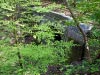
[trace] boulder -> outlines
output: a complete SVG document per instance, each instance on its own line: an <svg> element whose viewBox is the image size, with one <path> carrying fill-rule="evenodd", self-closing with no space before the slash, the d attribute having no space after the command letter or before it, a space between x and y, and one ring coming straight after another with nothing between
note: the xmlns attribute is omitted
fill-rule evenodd
<svg viewBox="0 0 100 75"><path fill-rule="evenodd" d="M62 21L61 26L63 28L60 28L64 30L62 30L63 32L62 31L63 35L59 34L62 36L60 38L64 41L68 41L69 37L70 38L75 41L82 45L83 44L84 44L83 36L82 35L77 27L77 26L74 25L73 27L73 25L67 26L66 23L62 23L65 21L73 21L73 18L71 16L67 16L63 13L53 12L55 11L51 11L49 12L38 13L36 12L32 13L36 15L36 14L39 15L44 15L43 20L42 18L41 23L44 23L48 21L53 22L54 22L54 23L58 21ZM94 26L83 23L80 23L80 27L81 27L85 34L88 34L91 30L93 27ZM54 28L56 26L52 27ZM57 24L53 24L55 25Z"/></svg>
<svg viewBox="0 0 100 75"><path fill-rule="evenodd" d="M67 26L69 27L65 27L64 35L63 36L63 40L68 41L69 38L73 40L81 45L85 44L84 43L83 37L81 33L80 32L80 31L77 26ZM86 35L90 32L93 27L92 25L87 25L83 23L79 23L81 24L79 25L83 31Z"/></svg>

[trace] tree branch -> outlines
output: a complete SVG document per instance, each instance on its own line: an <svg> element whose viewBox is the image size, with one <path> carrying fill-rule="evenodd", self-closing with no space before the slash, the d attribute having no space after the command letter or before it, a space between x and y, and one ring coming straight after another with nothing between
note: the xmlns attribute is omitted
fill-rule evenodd
<svg viewBox="0 0 100 75"><path fill-rule="evenodd" d="M85 46L85 51L84 58L89 61L91 62L91 59L89 49L87 37L85 33L81 28L79 25L80 25L79 21L77 19L71 9L69 5L68 6L68 1L64 0L66 2L64 2L67 8L71 14L73 18L73 19L75 22L75 23L80 31L83 37Z"/></svg>

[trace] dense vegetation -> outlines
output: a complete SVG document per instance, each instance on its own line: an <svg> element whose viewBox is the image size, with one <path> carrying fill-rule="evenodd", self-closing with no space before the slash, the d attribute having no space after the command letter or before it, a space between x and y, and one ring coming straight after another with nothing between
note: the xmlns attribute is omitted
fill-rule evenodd
<svg viewBox="0 0 100 75"><path fill-rule="evenodd" d="M86 75L99 75L100 73L100 23L100 11L99 6L100 8L100 0L4 0L0 0L0 75ZM76 44L74 38L69 41L64 41L61 37L64 33L64 29L62 25L63 22L66 26L66 27L78 24L74 21L67 21L60 19L55 20L53 18L47 19L49 18L43 18L46 16L43 14L46 14L51 11L55 11L60 13L64 13L73 17L69 10L67 9L66 2L64 1L67 1L69 6L74 14L75 20L76 20L80 23L84 23L91 24L93 25L93 29L91 31L88 36L89 53L91 57L91 61L87 59L83 59L77 58L81 56L80 54L76 59L78 49L79 50L82 50L84 47L77 43ZM74 49L74 54L73 52Z"/></svg>

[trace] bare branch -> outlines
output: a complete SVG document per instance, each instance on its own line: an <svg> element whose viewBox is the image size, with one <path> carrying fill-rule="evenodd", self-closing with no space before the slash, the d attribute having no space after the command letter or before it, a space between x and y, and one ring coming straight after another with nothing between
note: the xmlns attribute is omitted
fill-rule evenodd
<svg viewBox="0 0 100 75"><path fill-rule="evenodd" d="M85 33L81 28L79 25L80 23L79 22L72 11L69 5L68 6L68 1L64 0L66 2L64 2L67 8L70 12L73 18L73 19L75 22L82 35L84 39L85 47L85 51L84 58L87 60L91 62L91 59L89 49L87 37Z"/></svg>

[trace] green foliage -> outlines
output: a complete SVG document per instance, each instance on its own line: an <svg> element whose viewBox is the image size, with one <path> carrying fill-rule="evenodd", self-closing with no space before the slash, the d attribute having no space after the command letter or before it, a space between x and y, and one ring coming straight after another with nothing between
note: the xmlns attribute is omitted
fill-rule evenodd
<svg viewBox="0 0 100 75"><path fill-rule="evenodd" d="M49 65L67 65L68 69L66 73L66 75L70 75L81 71L86 72L94 72L99 71L98 69L99 65L99 61L95 61L98 63L92 64L91 64L87 62L83 62L82 65L76 66L68 65L69 61L69 56L71 53L71 47L73 46L73 42L65 42L61 40L62 41L55 41L54 39L55 33L63 34L63 27L61 26L61 22L63 21L52 22L45 19L43 13L46 13L52 10L59 9L57 8L62 8L62 6L57 4L53 3L47 6L44 6L41 1L41 0L1 0L0 3L0 13L1 11L0 18L0 75L40 75L40 73L43 73L47 71L48 64ZM98 6L95 6L98 4L99 0L93 0L91 4L91 2L81 1L77 1L77 6L75 9L76 11L76 9L80 12L86 12L89 14L83 14L86 15L82 18L78 18L83 21L84 19L87 20L91 20L91 16L87 19L88 16L92 15L94 20L98 22L99 24L99 11ZM100 47L99 44L100 46L100 30L95 28L92 33L92 37L90 38L89 39L89 44L92 49L97 50L95 51L91 51L91 55L94 55L91 57L95 58L98 53L99 55L99 51L97 51ZM38 45L33 42L29 44L25 44L24 42L19 42L19 40L23 41L24 40L24 36L26 35L29 34L36 38L36 39L39 43ZM68 25L73 24L73 22L67 22ZM23 68L21 68L20 63L24 64L23 65ZM18 57L18 51L20 54L21 58ZM52 25L54 28L56 29L52 29ZM15 42L11 44L14 40ZM14 39L13 41L11 40ZM44 43L45 41L45 45Z"/></svg>
<svg viewBox="0 0 100 75"><path fill-rule="evenodd" d="M100 10L98 9L96 10L95 11L92 16L93 20L94 20L100 24Z"/></svg>
<svg viewBox="0 0 100 75"><path fill-rule="evenodd" d="M100 71L99 68L100 64L99 66L100 60L98 60L93 63L90 63L86 61L84 61L80 64L74 65L76 66L71 65L67 65L68 69L66 73L66 75L69 74L67 75L77 74L75 75L85 74L89 74L90 73L95 75L95 73L96 71L98 75L99 73L98 72Z"/></svg>
<svg viewBox="0 0 100 75"><path fill-rule="evenodd" d="M33 44L25 45L26 46L22 45L17 46L19 45L16 46L18 47L15 47L7 46L9 47L1 46L0 49L3 49L0 52L1 52L0 59L1 60L0 63L1 63L0 66L0 70L1 68L0 72L3 74L2 72L5 72L6 70L6 73L11 74L18 74L18 72L20 68L21 67L16 66L18 65L18 61L17 54L18 48L19 48L22 58L22 61L24 66L24 70L28 71L28 69L30 69L29 72L34 74L37 73L41 73L45 72L48 65L53 64L58 64L62 63L66 61L67 63L68 55L70 54L69 51L70 53L69 49L70 51L71 41L70 43L66 43L64 44L63 42L58 42L53 45L41 45L37 46ZM67 46L65 45L66 44L67 44ZM14 68L14 72L13 70Z"/></svg>
<svg viewBox="0 0 100 75"><path fill-rule="evenodd" d="M70 49L73 44L72 42L68 42L58 41L53 42L54 40L54 33L56 33L55 31L51 29L51 25L52 27L54 23L48 22L41 23L42 19L43 21L43 16L42 14L39 16L35 14L38 14L33 12L36 12L41 13L47 12L56 7L56 8L58 7L54 4L51 5L47 7L42 7L42 3L36 0L34 1L29 0L25 1L21 0L13 0L15 1L10 0L5 2L5 0L1 0L3 1L0 1L0 11L2 12L0 15L1 16L0 19L1 19L0 24L0 31L1 31L0 35L2 39L4 36L4 39L0 40L0 74L5 75L23 75L21 74L30 75L38 75L41 73L46 72L48 64L49 65L58 64L67 63L69 58L70 50ZM35 43L28 44L20 43L19 40L18 42L19 38L24 38L25 34L26 36L27 34L31 34L32 36L36 36L36 39L40 42L43 40L47 41L45 46L43 43L39 43L41 44L37 46ZM60 27L62 26L59 26L56 24L55 28L58 29L57 33L62 33ZM22 62L23 67L22 69L20 65ZM20 57L19 57L18 52L20 52L21 59ZM31 7L32 6L37 6L37 8ZM14 40L15 42L11 44L13 42ZM13 38L13 41L11 40Z"/></svg>

